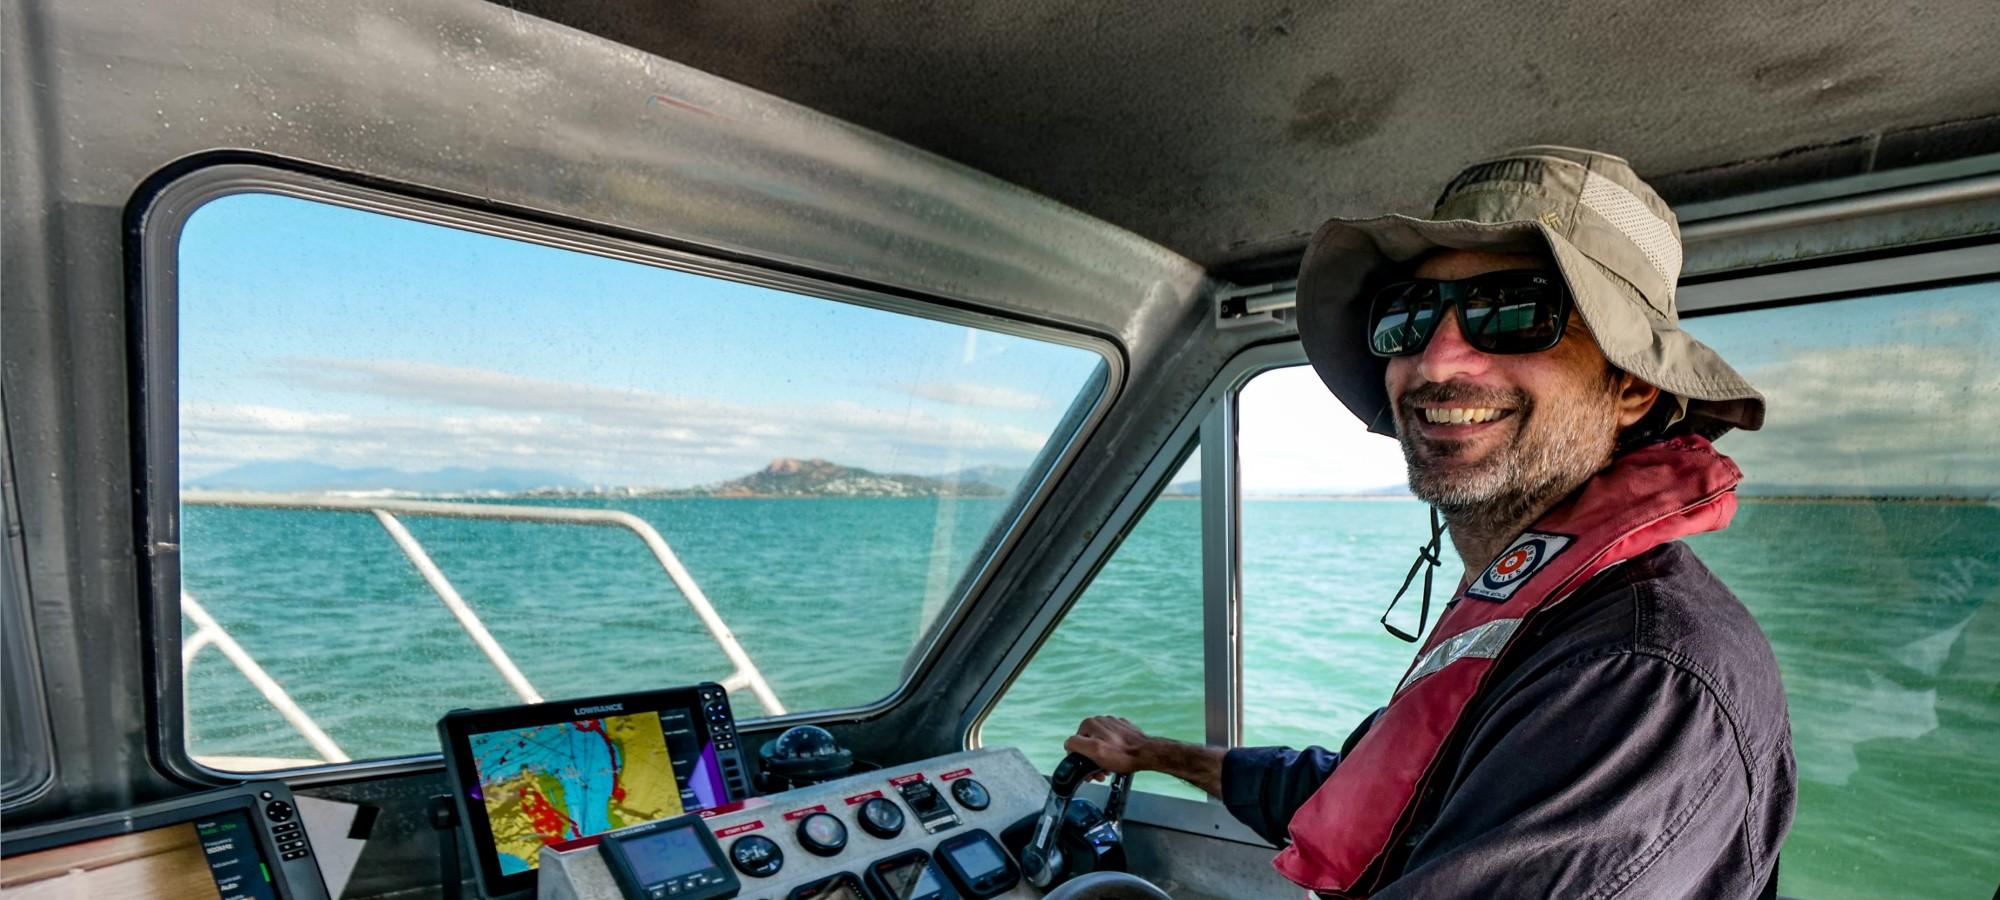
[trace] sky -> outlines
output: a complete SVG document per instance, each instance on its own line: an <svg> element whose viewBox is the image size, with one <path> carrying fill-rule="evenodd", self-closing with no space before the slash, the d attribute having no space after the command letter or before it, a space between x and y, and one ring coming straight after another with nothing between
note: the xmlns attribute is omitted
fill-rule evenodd
<svg viewBox="0 0 2000 900"><path fill-rule="evenodd" d="M941 473L982 465L1023 465L1038 453L1069 406L1084 393L1102 359L1091 350L287 198L240 194L213 202L191 216L180 247L180 377L183 477L192 479L253 460L308 460L332 465L425 471L449 466L531 468L563 473L596 485L686 486L733 479L780 457L820 458L886 472Z"/></svg>
<svg viewBox="0 0 2000 900"><path fill-rule="evenodd" d="M820 458L882 472L942 474L976 466L1026 466L1045 446L1071 403L1092 401L1099 356L1088 349L290 198L240 194L210 202L190 217L179 244L182 477L190 481L249 462L286 461L423 471L452 467L544 470L589 484L681 487L734 479L781 457ZM1774 491L1988 494L2000 489L2000 419L1991 412L2000 387L1992 340L2000 337L2000 286L1988 284L1694 319L1686 327L1714 346L1770 397L1770 422L1761 433L1725 436L1721 446L1744 465L1752 485ZM1246 494L1375 492L1406 481L1396 442L1366 433L1305 366L1260 374L1242 391L1239 448Z"/></svg>

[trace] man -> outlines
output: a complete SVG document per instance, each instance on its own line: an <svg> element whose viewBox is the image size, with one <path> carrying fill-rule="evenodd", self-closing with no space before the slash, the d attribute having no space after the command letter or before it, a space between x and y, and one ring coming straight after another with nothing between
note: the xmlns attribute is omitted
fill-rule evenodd
<svg viewBox="0 0 2000 900"><path fill-rule="evenodd" d="M1324 897L1748 898L1774 895L1778 849L1792 819L1795 779L1786 706L1771 648L1743 606L1676 538L1727 526L1740 473L1707 442L1733 426L1753 431L1763 422L1763 398L1712 351L1679 329L1673 297L1681 263L1678 226L1668 206L1618 158L1569 148L1533 147L1467 168L1446 187L1429 221L1400 216L1328 221L1309 244L1299 281L1299 332L1320 377L1374 431L1396 435L1406 455L1412 491L1440 512L1469 575L1389 701L1348 737L1341 751L1204 747L1149 737L1123 718L1089 718L1065 745L1115 772L1158 770L1201 786L1282 850L1274 863L1285 876Z"/></svg>

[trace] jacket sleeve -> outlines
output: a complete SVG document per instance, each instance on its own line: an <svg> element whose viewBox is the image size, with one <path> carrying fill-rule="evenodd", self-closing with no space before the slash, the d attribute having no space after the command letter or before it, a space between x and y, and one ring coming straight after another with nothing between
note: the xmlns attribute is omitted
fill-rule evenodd
<svg viewBox="0 0 2000 900"><path fill-rule="evenodd" d="M1353 746L1381 713L1379 708L1349 735L1338 754L1315 746L1299 752L1283 747L1234 748L1224 756L1222 775L1222 798L1232 815L1272 844L1281 847L1289 843L1288 826L1293 815L1328 778L1343 754Z"/></svg>
<svg viewBox="0 0 2000 900"><path fill-rule="evenodd" d="M1375 895L1376 899L1485 897L1672 898L1706 895L1716 887L1705 880L1729 854L1743 851L1739 833L1749 802L1748 772L1730 722L1711 690L1693 673L1665 657L1630 651L1606 651L1571 661L1516 688L1475 725L1433 825L1416 837L1402 876Z"/></svg>

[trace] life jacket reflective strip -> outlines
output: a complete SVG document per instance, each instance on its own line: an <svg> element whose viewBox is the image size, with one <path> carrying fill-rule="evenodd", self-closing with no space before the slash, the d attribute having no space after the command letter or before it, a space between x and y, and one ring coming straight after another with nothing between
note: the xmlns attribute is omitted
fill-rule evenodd
<svg viewBox="0 0 2000 900"><path fill-rule="evenodd" d="M1411 825L1419 796L1440 771L1440 752L1503 657L1536 620L1592 576L1663 543L1726 526L1733 515L1740 470L1705 439L1687 435L1625 453L1523 533L1462 588L1411 665L1386 710L1289 822L1290 844L1273 862L1283 876L1323 897L1360 899L1383 887L1391 852Z"/></svg>

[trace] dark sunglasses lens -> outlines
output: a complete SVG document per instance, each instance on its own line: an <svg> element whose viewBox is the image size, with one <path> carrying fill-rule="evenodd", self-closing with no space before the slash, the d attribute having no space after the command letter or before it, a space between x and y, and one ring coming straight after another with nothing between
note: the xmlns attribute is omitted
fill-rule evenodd
<svg viewBox="0 0 2000 900"><path fill-rule="evenodd" d="M1504 354L1538 352L1553 347L1560 339L1567 310L1563 288L1554 276L1536 273L1489 278L1465 286L1461 299L1468 342L1483 352Z"/></svg>
<svg viewBox="0 0 2000 900"><path fill-rule="evenodd" d="M1387 286L1376 295L1371 311L1370 326L1370 347L1375 354L1386 357L1405 355L1419 348L1437 323L1436 284L1416 283L1401 283Z"/></svg>

